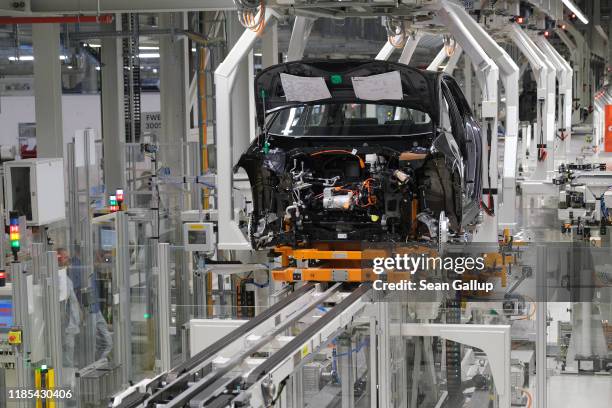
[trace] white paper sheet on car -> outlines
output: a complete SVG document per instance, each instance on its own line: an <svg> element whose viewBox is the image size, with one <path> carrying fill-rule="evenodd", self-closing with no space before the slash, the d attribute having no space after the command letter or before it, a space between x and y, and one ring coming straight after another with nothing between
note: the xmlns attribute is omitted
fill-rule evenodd
<svg viewBox="0 0 612 408"><path fill-rule="evenodd" d="M353 77L352 80L353 87L356 97L363 100L370 100L374 101L381 100L399 100L403 99L403 94L402 90L401 77L399 71L386 72L388 73L372 75L365 77Z"/></svg>
<svg viewBox="0 0 612 408"><path fill-rule="evenodd" d="M280 75L282 85L285 95L287 101L307 102L332 98L330 92L323 77L303 77L282 73Z"/></svg>

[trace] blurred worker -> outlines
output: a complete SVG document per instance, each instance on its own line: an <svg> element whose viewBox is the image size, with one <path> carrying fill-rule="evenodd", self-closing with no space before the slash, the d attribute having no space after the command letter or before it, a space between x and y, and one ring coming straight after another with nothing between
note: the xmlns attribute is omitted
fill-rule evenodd
<svg viewBox="0 0 612 408"><path fill-rule="evenodd" d="M92 301L87 305L80 304L86 312L85 319L89 319L95 327L95 360L106 359L112 350L113 344L113 340L106 321L101 313L100 302L95 274L92 274L90 287L91 293L89 297ZM81 263L76 253L71 260L65 248L60 248L58 251L58 263L60 259L67 265L68 273L68 277L71 281L75 292L82 296L82 290L83 288L81 275L82 273ZM81 297L81 304L83 299Z"/></svg>
<svg viewBox="0 0 612 408"><path fill-rule="evenodd" d="M63 366L69 368L75 368L74 358L75 342L76 336L80 333L81 313L81 309L75 293L73 283L68 273L69 263L68 252L64 249L57 250L57 253L59 270L66 269L66 298L62 305L62 312L61 321L64 334L63 339Z"/></svg>

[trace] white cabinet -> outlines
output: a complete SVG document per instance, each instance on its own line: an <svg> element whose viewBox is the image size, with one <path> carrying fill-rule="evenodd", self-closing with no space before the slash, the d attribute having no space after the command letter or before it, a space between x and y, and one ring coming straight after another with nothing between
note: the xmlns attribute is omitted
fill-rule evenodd
<svg viewBox="0 0 612 408"><path fill-rule="evenodd" d="M28 225L38 226L47 224L65 219L66 206L64 184L64 173L63 158L38 158L4 162L4 203L6 212L16 211L21 215L25 215Z"/></svg>

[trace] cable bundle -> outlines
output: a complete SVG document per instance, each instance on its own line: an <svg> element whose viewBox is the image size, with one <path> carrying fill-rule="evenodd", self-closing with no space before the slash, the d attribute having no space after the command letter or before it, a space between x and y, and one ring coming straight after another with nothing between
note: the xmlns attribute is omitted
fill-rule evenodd
<svg viewBox="0 0 612 408"><path fill-rule="evenodd" d="M263 32L265 25L265 4L264 0L234 0L234 4L236 5L240 23L246 28L254 32L259 33Z"/></svg>
<svg viewBox="0 0 612 408"><path fill-rule="evenodd" d="M387 31L388 39L389 43L396 48L401 48L406 44L407 37L404 26L403 21L399 19L387 18L385 23L385 27Z"/></svg>

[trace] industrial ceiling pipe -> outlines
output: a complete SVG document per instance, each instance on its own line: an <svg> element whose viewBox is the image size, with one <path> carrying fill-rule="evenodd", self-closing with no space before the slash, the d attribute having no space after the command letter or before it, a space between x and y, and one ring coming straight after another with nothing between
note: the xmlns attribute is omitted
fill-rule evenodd
<svg viewBox="0 0 612 408"><path fill-rule="evenodd" d="M62 16L40 17L0 17L0 25L32 24L75 23L88 23L111 24L115 17L111 14L104 14L106 15L92 16Z"/></svg>

